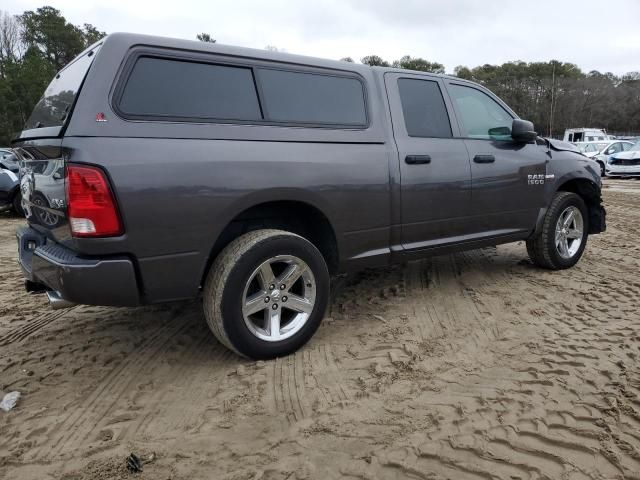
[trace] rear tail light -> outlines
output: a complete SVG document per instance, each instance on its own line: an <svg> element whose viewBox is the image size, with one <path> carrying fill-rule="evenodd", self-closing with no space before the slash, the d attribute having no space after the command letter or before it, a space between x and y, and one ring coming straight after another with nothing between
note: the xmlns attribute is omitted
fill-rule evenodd
<svg viewBox="0 0 640 480"><path fill-rule="evenodd" d="M67 206L72 235L76 237L104 237L121 235L123 231L116 204L107 179L104 173L99 168L87 166L68 165L66 171Z"/></svg>

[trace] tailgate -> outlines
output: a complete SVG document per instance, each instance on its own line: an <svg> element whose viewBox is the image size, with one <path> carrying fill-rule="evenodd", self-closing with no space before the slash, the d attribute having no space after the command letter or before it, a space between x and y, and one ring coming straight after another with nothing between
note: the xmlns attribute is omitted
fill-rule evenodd
<svg viewBox="0 0 640 480"><path fill-rule="evenodd" d="M62 147L62 137L66 126L73 113L73 108L85 78L100 48L100 43L87 49L56 74L35 107L18 138L11 143L20 160L20 185L25 213L28 222L33 228L47 237L63 244L69 244L71 240L70 231L68 227L65 193L65 153Z"/></svg>
<svg viewBox="0 0 640 480"><path fill-rule="evenodd" d="M47 237L61 243L65 244L70 242L70 232L67 219L65 193L65 162L61 138L45 138L25 141L18 141L13 145L20 161L20 187L23 199L23 206L26 218L30 226Z"/></svg>

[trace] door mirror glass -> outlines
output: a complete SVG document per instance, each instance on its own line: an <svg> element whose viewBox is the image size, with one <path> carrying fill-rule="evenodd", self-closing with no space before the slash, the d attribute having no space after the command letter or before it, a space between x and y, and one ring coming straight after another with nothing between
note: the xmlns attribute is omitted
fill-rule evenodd
<svg viewBox="0 0 640 480"><path fill-rule="evenodd" d="M504 127L497 127L489 129L489 135L492 140L511 140L512 138L511 133L511 129L508 127L502 126Z"/></svg>
<svg viewBox="0 0 640 480"><path fill-rule="evenodd" d="M529 121L520 119L514 119L512 125L511 131L511 135L514 141L523 142L527 143L530 142L535 141L537 137L537 133L535 132L533 123Z"/></svg>

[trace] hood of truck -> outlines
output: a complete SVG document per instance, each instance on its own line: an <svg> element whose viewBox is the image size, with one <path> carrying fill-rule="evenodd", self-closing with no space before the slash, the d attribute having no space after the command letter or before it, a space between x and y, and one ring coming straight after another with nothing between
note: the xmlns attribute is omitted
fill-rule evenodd
<svg viewBox="0 0 640 480"><path fill-rule="evenodd" d="M568 151L578 153L584 155L575 145L571 143L553 139L551 138L544 137L544 139L548 144L551 149L558 151Z"/></svg>

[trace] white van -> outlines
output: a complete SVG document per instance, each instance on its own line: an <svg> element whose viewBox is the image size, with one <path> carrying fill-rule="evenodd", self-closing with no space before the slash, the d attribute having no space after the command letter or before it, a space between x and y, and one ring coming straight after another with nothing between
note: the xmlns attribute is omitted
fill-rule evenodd
<svg viewBox="0 0 640 480"><path fill-rule="evenodd" d="M565 129L563 141L574 143L585 142L598 142L602 141L613 140L611 136L607 135L605 129L585 128Z"/></svg>

